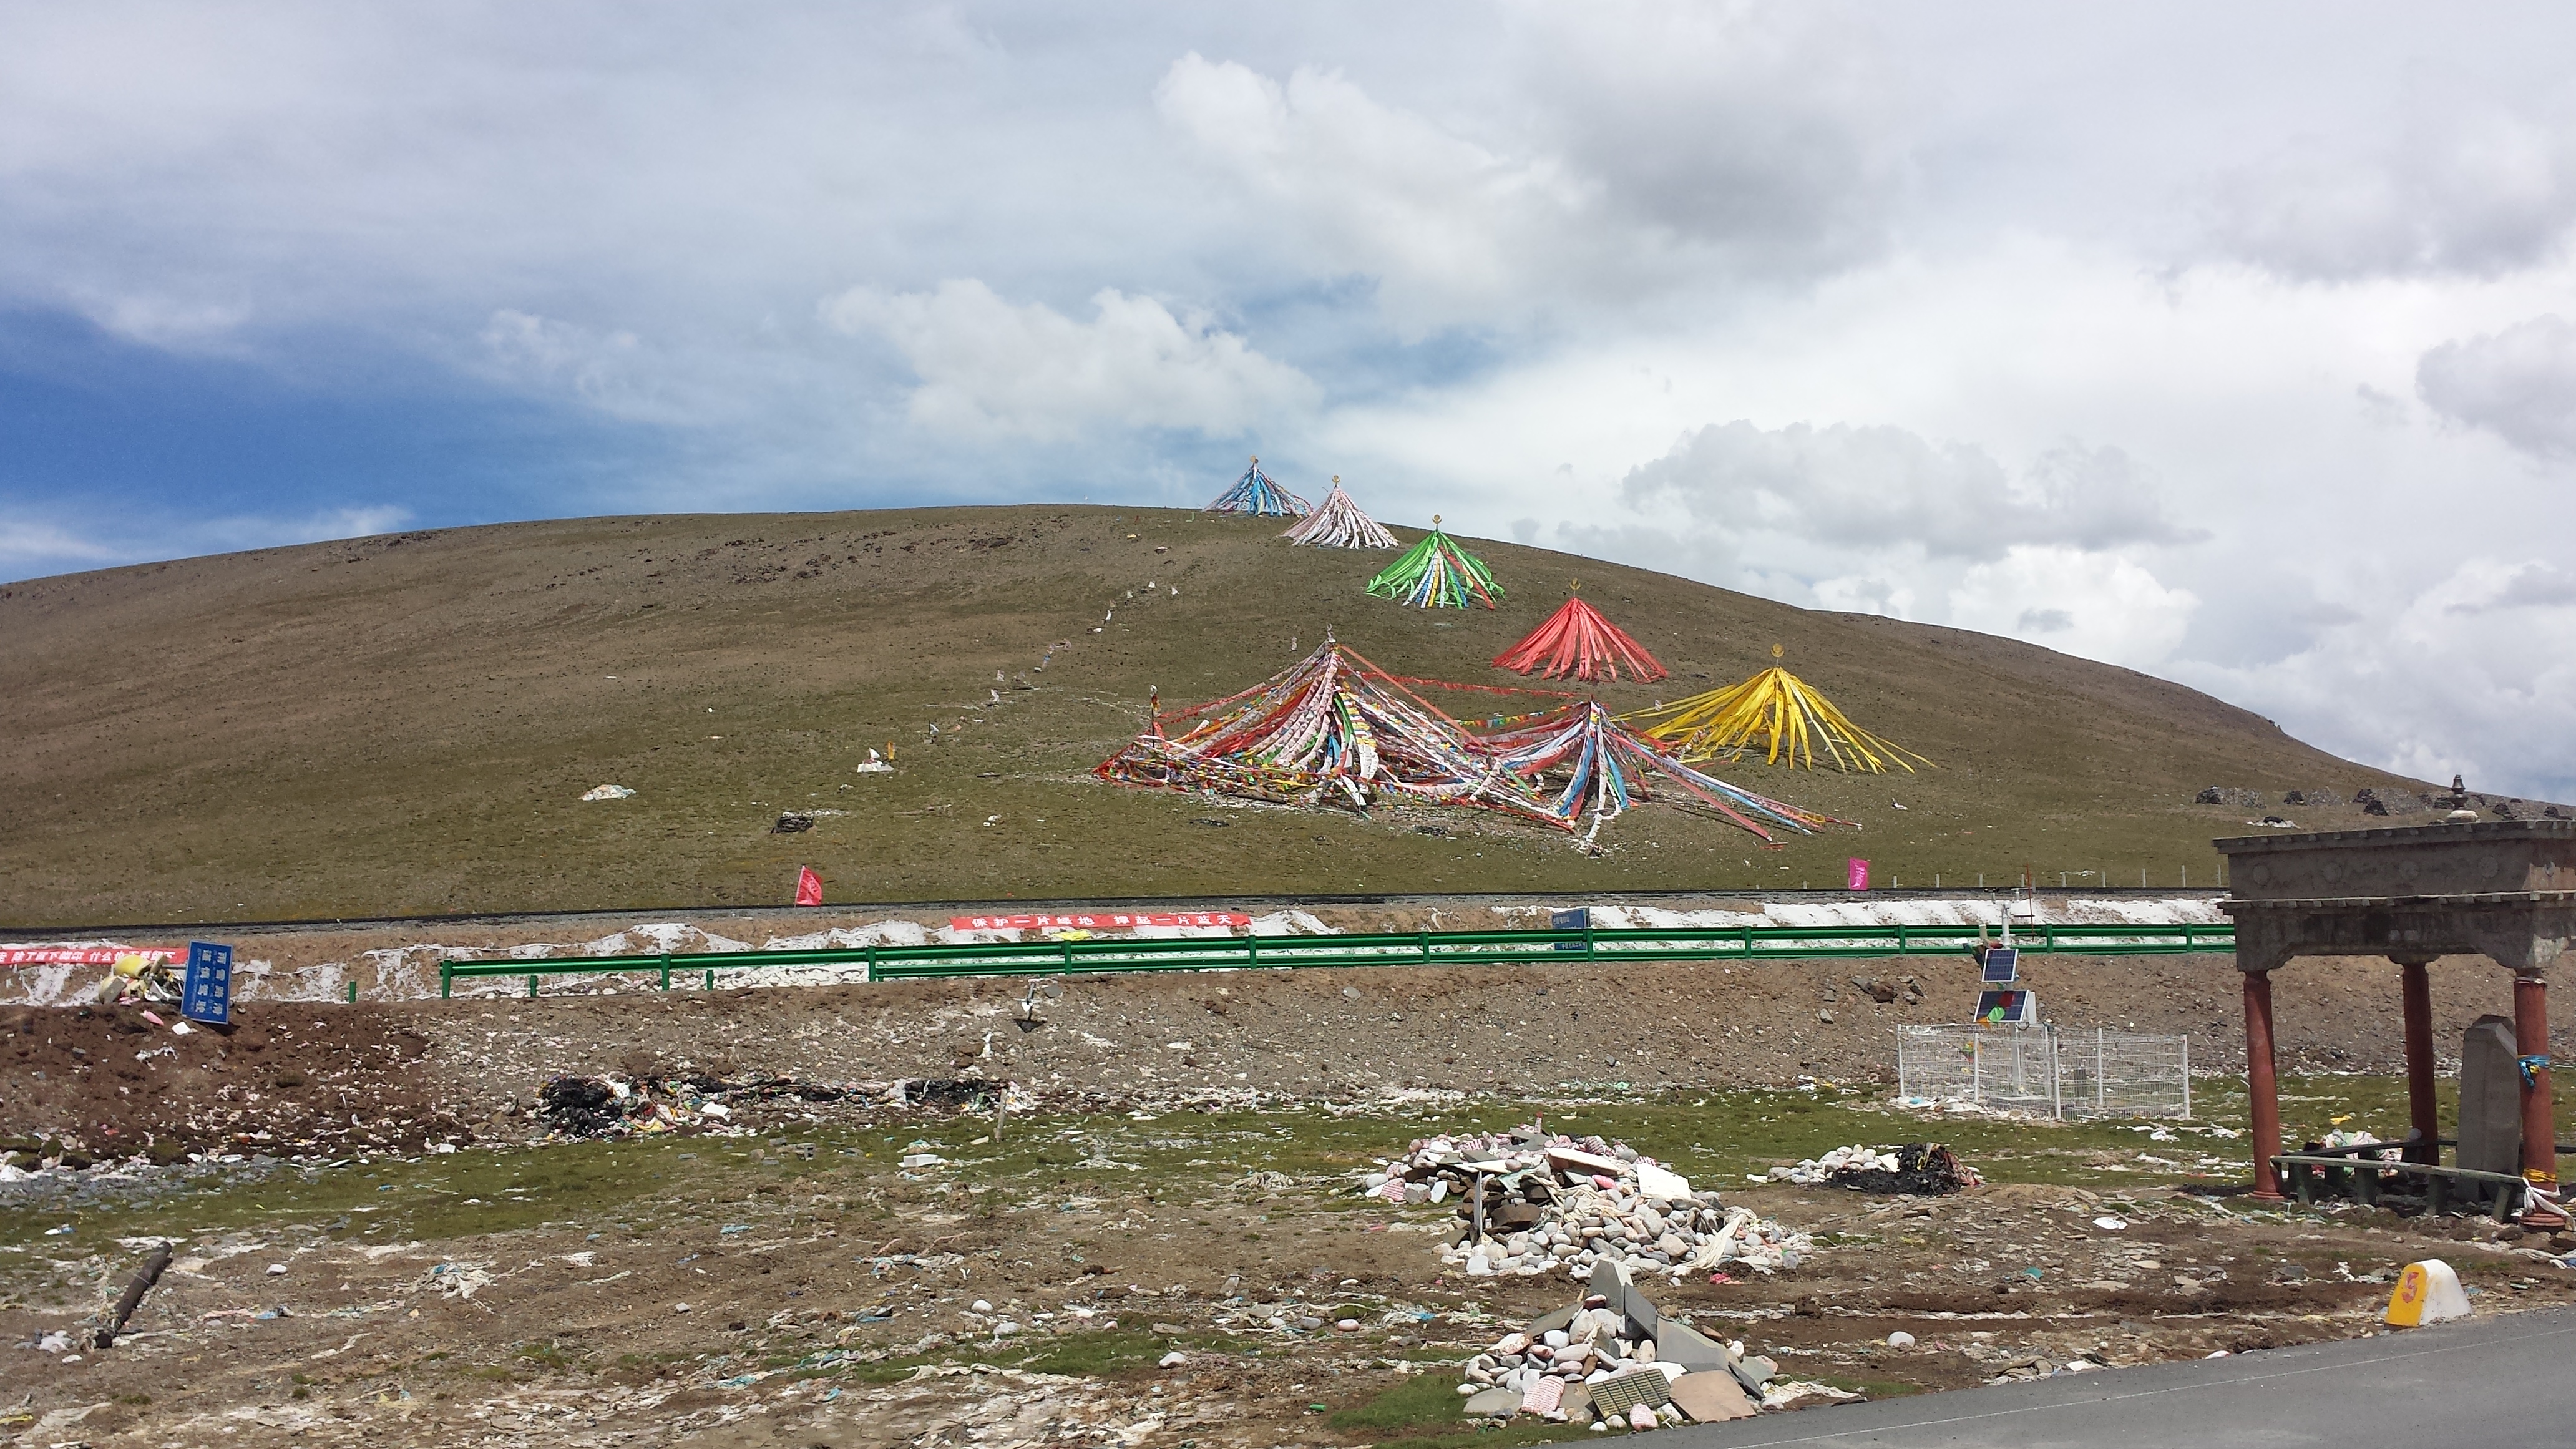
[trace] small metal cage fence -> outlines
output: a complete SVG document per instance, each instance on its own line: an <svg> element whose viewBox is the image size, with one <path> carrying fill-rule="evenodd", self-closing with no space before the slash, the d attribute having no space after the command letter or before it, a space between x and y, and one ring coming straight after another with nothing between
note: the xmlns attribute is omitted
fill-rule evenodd
<svg viewBox="0 0 2576 1449"><path fill-rule="evenodd" d="M1897 1028L1899 1094L1906 1099L1967 1102L1986 1109L2018 1111L2057 1118L2121 1116L2191 1117L2189 1037L2136 1034L2105 1029L2073 1030L2043 1025L2027 1027L1909 1026Z"/></svg>

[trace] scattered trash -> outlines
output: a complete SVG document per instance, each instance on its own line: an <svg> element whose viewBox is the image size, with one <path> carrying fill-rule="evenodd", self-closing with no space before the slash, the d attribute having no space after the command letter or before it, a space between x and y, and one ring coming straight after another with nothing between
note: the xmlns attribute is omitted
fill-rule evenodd
<svg viewBox="0 0 2576 1449"><path fill-rule="evenodd" d="M583 802L592 802L628 798L638 793L633 789L622 785L612 784L604 784L596 787L584 793L580 798Z"/></svg>
<svg viewBox="0 0 2576 1449"><path fill-rule="evenodd" d="M566 1076L549 1081L538 1093L537 1118L555 1132L575 1139L655 1134L704 1125L700 1119L728 1117L729 1111L722 1103L708 1100L706 1094L718 1085L710 1078L631 1082L618 1078Z"/></svg>
<svg viewBox="0 0 2576 1449"><path fill-rule="evenodd" d="M854 773L894 773L894 767L887 761L880 757L876 749L869 749L867 761L853 767Z"/></svg>
<svg viewBox="0 0 2576 1449"><path fill-rule="evenodd" d="M768 833L777 834L788 834L805 832L814 828L815 821L812 815L793 812L781 812Z"/></svg>
<svg viewBox="0 0 2576 1449"><path fill-rule="evenodd" d="M1887 1346L1894 1348L1910 1348L1915 1346L1917 1341L1913 1334L1899 1330L1891 1333L1886 1340Z"/></svg>
<svg viewBox="0 0 2576 1449"><path fill-rule="evenodd" d="M2093 1226L2108 1231L2121 1231L2127 1228L2128 1224L2125 1220L2115 1216L2101 1216L2093 1219Z"/></svg>

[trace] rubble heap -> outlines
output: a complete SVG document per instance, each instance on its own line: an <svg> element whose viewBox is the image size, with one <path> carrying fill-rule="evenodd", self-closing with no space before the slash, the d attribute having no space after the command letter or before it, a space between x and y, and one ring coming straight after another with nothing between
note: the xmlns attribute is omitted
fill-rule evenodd
<svg viewBox="0 0 2576 1449"><path fill-rule="evenodd" d="M1742 1344L1714 1340L1667 1316L1637 1290L1625 1265L1603 1260L1592 1269L1582 1301L1544 1316L1468 1361L1460 1388L1469 1416L1506 1418L1525 1412L1553 1422L1615 1422L1636 1429L1741 1418L1813 1395L1840 1401L1858 1397L1817 1384L1777 1382L1777 1366L1771 1359L1744 1355Z"/></svg>
<svg viewBox="0 0 2576 1449"><path fill-rule="evenodd" d="M1581 1279L1607 1263L1630 1272L1678 1277L1735 1263L1765 1273L1795 1266L1814 1250L1811 1239L1741 1208L1728 1211L1715 1192L1694 1192L1687 1180L1623 1143L1549 1133L1534 1123L1505 1133L1421 1139L1365 1176L1362 1192L1392 1202L1439 1203L1458 1196L1463 1230L1442 1260L1472 1276L1562 1274Z"/></svg>
<svg viewBox="0 0 2576 1449"><path fill-rule="evenodd" d="M1838 1148L1791 1166L1772 1167L1766 1178L1803 1185L1832 1185L1865 1192L1907 1195L1943 1195L1982 1184L1982 1178L1943 1145L1925 1142L1884 1149L1861 1144Z"/></svg>

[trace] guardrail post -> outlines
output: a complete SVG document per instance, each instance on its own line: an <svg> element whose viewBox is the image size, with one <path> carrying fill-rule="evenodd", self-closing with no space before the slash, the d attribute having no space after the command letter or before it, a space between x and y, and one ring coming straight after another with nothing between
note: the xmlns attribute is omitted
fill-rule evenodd
<svg viewBox="0 0 2576 1449"><path fill-rule="evenodd" d="M452 976L451 963L442 955L440 962L441 986L441 997L446 1000L452 996Z"/></svg>
<svg viewBox="0 0 2576 1449"><path fill-rule="evenodd" d="M705 969L703 978L702 989L712 991L714 987L714 969L710 967Z"/></svg>
<svg viewBox="0 0 2576 1449"><path fill-rule="evenodd" d="M1587 964L1593 963L1596 959L1596 942L1593 929L1589 920L1589 914L1587 910L1584 931L1584 947Z"/></svg>
<svg viewBox="0 0 2576 1449"><path fill-rule="evenodd" d="M1910 954L1910 948L1907 928L1900 923L1896 928L1899 955Z"/></svg>
<svg viewBox="0 0 2576 1449"><path fill-rule="evenodd" d="M539 976L531 973L528 977L528 996L532 999L536 998L539 994L538 990Z"/></svg>
<svg viewBox="0 0 2576 1449"><path fill-rule="evenodd" d="M2054 953L2056 949L2056 928L2055 923L2044 923L2044 937L2043 950L2050 953Z"/></svg>
<svg viewBox="0 0 2576 1449"><path fill-rule="evenodd" d="M1424 929L1419 932L1418 942L1422 965L1430 965L1432 958L1428 929Z"/></svg>
<svg viewBox="0 0 2576 1449"><path fill-rule="evenodd" d="M866 966L868 980L872 983L877 980L877 946L872 942L867 948Z"/></svg>
<svg viewBox="0 0 2576 1449"><path fill-rule="evenodd" d="M1258 968L1258 935L1248 926L1245 939L1246 947L1247 969Z"/></svg>
<svg viewBox="0 0 2576 1449"><path fill-rule="evenodd" d="M1063 968L1067 975L1071 973L1073 965L1073 941L1069 938L1059 938Z"/></svg>
<svg viewBox="0 0 2576 1449"><path fill-rule="evenodd" d="M347 984L347 1000L349 1004L355 1004L357 1000L358 986L353 977Z"/></svg>

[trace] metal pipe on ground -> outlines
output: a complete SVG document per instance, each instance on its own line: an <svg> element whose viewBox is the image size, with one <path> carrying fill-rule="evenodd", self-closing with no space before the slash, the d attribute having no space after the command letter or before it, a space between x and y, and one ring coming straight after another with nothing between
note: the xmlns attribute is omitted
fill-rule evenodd
<svg viewBox="0 0 2576 1449"><path fill-rule="evenodd" d="M93 1347L103 1350L111 1347L143 1299L172 1261L172 1249L168 1243L156 1246L143 1266L128 1283L109 1322L97 1331Z"/></svg>

